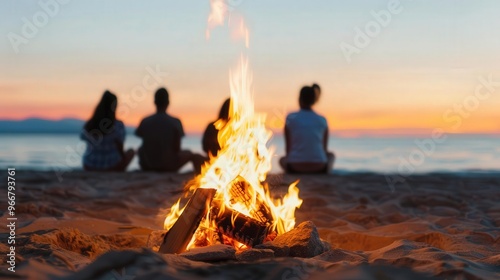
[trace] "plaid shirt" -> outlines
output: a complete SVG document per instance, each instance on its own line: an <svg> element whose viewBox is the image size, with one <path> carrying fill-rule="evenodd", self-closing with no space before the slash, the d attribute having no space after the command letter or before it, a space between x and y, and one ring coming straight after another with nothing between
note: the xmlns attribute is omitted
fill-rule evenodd
<svg viewBox="0 0 500 280"><path fill-rule="evenodd" d="M112 167L119 163L122 158L121 151L118 149L117 142L123 143L125 139L125 127L123 122L117 120L111 133L103 135L102 134L96 139L94 134L83 130L79 137L87 143L87 147L84 155L83 156L83 164L85 166L97 169L107 169Z"/></svg>

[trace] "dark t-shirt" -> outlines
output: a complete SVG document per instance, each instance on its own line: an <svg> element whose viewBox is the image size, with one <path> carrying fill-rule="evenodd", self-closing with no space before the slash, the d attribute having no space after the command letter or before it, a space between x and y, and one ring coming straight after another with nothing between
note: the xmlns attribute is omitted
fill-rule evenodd
<svg viewBox="0 0 500 280"><path fill-rule="evenodd" d="M143 142L139 150L139 162L143 170L151 170L164 171L173 170L177 169L178 155L180 148L181 139L184 135L183 127L180 120L165 113L157 113L144 119L135 132L138 137L142 138Z"/></svg>

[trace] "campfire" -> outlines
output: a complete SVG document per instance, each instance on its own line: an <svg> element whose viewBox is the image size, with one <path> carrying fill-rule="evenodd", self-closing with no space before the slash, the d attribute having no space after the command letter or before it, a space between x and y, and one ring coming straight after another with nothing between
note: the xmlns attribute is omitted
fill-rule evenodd
<svg viewBox="0 0 500 280"><path fill-rule="evenodd" d="M230 72L230 86L231 94L230 117L227 123L221 121L215 125L220 129L218 137L221 149L216 157L211 157L209 162L202 169L202 173L189 182L185 188L185 196L191 198L181 209L181 198L170 208L170 212L164 221L164 228L168 231L159 249L160 253L180 253L189 249L217 244L231 245L237 250L243 250L272 240L277 236L293 229L295 225L295 210L302 204L296 182L290 185L287 194L278 199L272 197L265 179L271 168L272 151L267 148L266 144L271 136L271 132L265 128L265 115L254 112L254 103L251 91L251 77L247 59L242 57L237 70Z"/></svg>
<svg viewBox="0 0 500 280"><path fill-rule="evenodd" d="M218 140L221 148L216 157L211 157L208 163L203 166L200 174L185 186L185 198L190 197L189 201L181 208L181 198L170 209L163 226L167 231L159 250L162 253L180 253L189 249L218 244L230 245L237 250L243 250L270 241L294 228L295 224L295 210L302 204L296 182L289 186L288 193L281 198L276 199L271 196L268 186L265 182L266 177L271 168L271 159L273 151L268 149L266 145L271 136L271 132L265 128L265 115L256 113L251 89L252 79L247 58L242 56L237 68L230 73L230 85L231 99L228 122L220 120L216 125L219 131ZM225 25L226 18L233 38L244 39L246 48L248 48L248 30L242 17L235 14L230 17L228 8L223 0L210 0L211 8L206 35L208 40L212 28Z"/></svg>

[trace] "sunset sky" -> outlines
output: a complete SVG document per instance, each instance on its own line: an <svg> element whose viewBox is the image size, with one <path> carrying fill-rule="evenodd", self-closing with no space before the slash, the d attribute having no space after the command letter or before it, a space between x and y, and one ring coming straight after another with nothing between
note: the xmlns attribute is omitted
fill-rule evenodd
<svg viewBox="0 0 500 280"><path fill-rule="evenodd" d="M229 96L229 69L236 66L240 53L248 55L253 74L256 109L267 113L270 128L280 131L287 113L298 108L297 99L301 86L317 82L323 90L320 102L314 109L327 118L331 130L354 135L368 129L374 134L402 133L406 134L427 133L436 127L457 133L500 133L500 3L494 0L401 1L397 13L392 13L391 18L369 41L347 60L340 46L355 45L356 28L363 30L375 24L374 12L389 11L391 0L303 1L227 0L232 16L243 16L250 28L250 47L246 49L243 42L233 40L226 26L212 30L210 41L205 36L210 5L208 0L174 1L140 1L120 0L64 1L48 19L47 23L17 45L17 54L11 41L22 36L27 22L43 19L44 8L38 3L57 3L52 0L23 1L0 1L0 61L0 119L20 119L31 117L58 119L66 117L88 118L106 88L119 96L119 117L132 126L138 125L140 119L154 111L153 94L157 86L166 86L172 95L170 113L180 118L188 132L201 132L208 122L214 119L224 99ZM143 92L137 91L149 77L154 68L168 74L157 76L159 82ZM481 99L474 94L480 86ZM492 80L488 86L482 86L488 79Z"/></svg>

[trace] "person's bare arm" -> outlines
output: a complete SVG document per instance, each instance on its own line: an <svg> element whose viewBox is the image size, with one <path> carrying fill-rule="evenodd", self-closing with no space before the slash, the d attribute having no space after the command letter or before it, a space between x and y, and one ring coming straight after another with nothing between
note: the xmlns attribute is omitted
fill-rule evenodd
<svg viewBox="0 0 500 280"><path fill-rule="evenodd" d="M180 137L176 137L174 141L174 149L177 153L181 151L181 141Z"/></svg>
<svg viewBox="0 0 500 280"><path fill-rule="evenodd" d="M141 121L141 122L135 131L135 135L139 137L140 138L144 137L143 136L143 131L142 133L143 127L143 121Z"/></svg>
<svg viewBox="0 0 500 280"><path fill-rule="evenodd" d="M115 143L119 152L122 155L120 156L124 156L125 152L124 151L124 143L122 141L118 140L116 140Z"/></svg>
<svg viewBox="0 0 500 280"><path fill-rule="evenodd" d="M216 139L217 137L217 135L214 136L212 131L213 129L212 124L209 124L206 129L203 135L202 140L202 147L204 152L208 155L210 151L210 149L213 145L213 141L210 141L215 137Z"/></svg>
<svg viewBox="0 0 500 280"><path fill-rule="evenodd" d="M288 128L285 124L285 130L284 128L285 136L285 146L286 154L288 155L290 151L291 147L290 138L290 133Z"/></svg>
<svg viewBox="0 0 500 280"><path fill-rule="evenodd" d="M181 150L181 146L182 136L183 138L185 134L184 133L183 127L181 122L178 118L177 120L177 128L175 132L176 133L174 141L174 149L178 154Z"/></svg>
<svg viewBox="0 0 500 280"><path fill-rule="evenodd" d="M329 132L327 128L324 133L323 140L323 144L325 152L326 153L328 153L328 144Z"/></svg>
<svg viewBox="0 0 500 280"><path fill-rule="evenodd" d="M118 150L122 157L125 155L124 146L125 137L126 133L125 128L122 122L118 122L120 123L115 125L117 126L114 128L118 130L118 137L115 138L115 143L118 149Z"/></svg>

